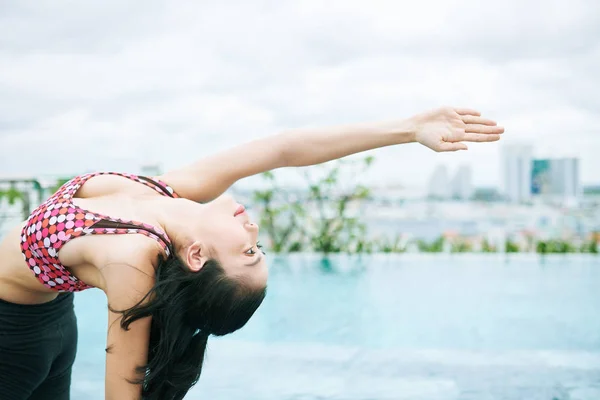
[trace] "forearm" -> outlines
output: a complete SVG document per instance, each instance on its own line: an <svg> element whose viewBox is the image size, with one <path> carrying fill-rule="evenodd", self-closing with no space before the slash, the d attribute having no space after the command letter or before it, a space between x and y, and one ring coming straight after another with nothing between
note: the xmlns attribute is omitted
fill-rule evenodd
<svg viewBox="0 0 600 400"><path fill-rule="evenodd" d="M275 142L276 146L274 150L280 157L284 166L291 167L307 166L318 164L361 152L378 148L415 141L415 131L411 119L398 122L353 125L316 129L297 129L280 134Z"/></svg>

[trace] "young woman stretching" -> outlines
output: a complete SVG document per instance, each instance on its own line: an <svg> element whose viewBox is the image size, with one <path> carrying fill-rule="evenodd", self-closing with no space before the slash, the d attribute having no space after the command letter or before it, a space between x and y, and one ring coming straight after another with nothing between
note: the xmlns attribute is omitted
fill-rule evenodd
<svg viewBox="0 0 600 400"><path fill-rule="evenodd" d="M73 293L94 287L106 292L109 308L107 342L105 397L110 400L149 399L182 399L199 378L209 335L224 335L242 328L260 305L266 293L267 269L265 257L257 246L258 226L250 221L242 206L223 193L236 181L271 169L314 165L371 149L412 142L417 142L439 152L467 149L463 142L494 142L504 130L472 109L444 108L397 121L323 129L291 131L254 141L217 154L180 169L152 178L123 173L101 172L79 176L63 185L55 194L33 211L28 220L7 234L0 244L0 397L4 400L69 400L71 373L77 346L77 329L73 306Z"/></svg>

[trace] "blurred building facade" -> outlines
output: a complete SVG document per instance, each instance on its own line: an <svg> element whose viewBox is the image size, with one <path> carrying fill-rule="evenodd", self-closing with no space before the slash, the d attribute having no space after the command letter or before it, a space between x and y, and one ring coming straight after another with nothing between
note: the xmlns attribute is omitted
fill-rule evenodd
<svg viewBox="0 0 600 400"><path fill-rule="evenodd" d="M502 150L502 164L501 168L502 178L502 193L509 202L516 203L521 203L531 201L532 173L532 163L533 157L532 146L528 144L514 144L505 146Z"/></svg>
<svg viewBox="0 0 600 400"><path fill-rule="evenodd" d="M455 173L451 184L452 188L452 198L460 200L467 200L471 199L474 193L474 189L472 175L472 168L468 165L460 165Z"/></svg>
<svg viewBox="0 0 600 400"><path fill-rule="evenodd" d="M504 146L502 157L502 193L507 201L514 203L525 203L537 199L559 203L566 205L576 204L583 195L583 191L580 176L580 162L578 158L572 157L535 159L532 153L532 146L527 143Z"/></svg>
<svg viewBox="0 0 600 400"><path fill-rule="evenodd" d="M443 200L452 198L452 187L448 170L447 166L443 165L438 165L434 171L429 182L428 189L428 196L433 199Z"/></svg>
<svg viewBox="0 0 600 400"><path fill-rule="evenodd" d="M539 159L533 160L532 169L532 184L531 189L532 195L553 198L565 201L571 201L576 200L582 196L582 186L580 181L579 162L578 158L559 158L557 159Z"/></svg>

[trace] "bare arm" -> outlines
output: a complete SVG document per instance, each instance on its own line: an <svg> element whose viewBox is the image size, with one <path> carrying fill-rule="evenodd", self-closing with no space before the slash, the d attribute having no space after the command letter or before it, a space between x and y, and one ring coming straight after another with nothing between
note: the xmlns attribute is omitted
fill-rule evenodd
<svg viewBox="0 0 600 400"><path fill-rule="evenodd" d="M201 160L177 170L166 173L159 178L169 184L181 196L195 201L206 202L215 198L240 179L273 169L284 167L296 167L314 165L373 149L405 143L418 142L436 151L454 151L467 148L461 141L481 142L498 140L503 128L497 127L495 122L482 118L476 110L445 108L414 116L404 120L367 124L360 124L318 129L293 130L243 144Z"/></svg>
<svg viewBox="0 0 600 400"><path fill-rule="evenodd" d="M136 367L146 365L149 341L151 318L140 319L132 323L127 331L120 326L123 314L109 310L107 341L105 396L105 400L136 400L141 399L141 385L129 383L140 377L135 372ZM116 270L106 278L108 303L111 308L116 311L128 309L138 303L152 286L152 277L147 275L147 271L138 270L129 265L112 265L108 268Z"/></svg>

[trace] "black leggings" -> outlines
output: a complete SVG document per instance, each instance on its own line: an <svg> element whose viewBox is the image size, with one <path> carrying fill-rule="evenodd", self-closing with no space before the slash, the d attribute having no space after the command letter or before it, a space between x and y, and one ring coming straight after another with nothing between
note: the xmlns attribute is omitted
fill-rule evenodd
<svg viewBox="0 0 600 400"><path fill-rule="evenodd" d="M0 300L0 399L5 400L69 400L72 367L75 359L77 346L77 326L73 304L73 293L61 294L53 301L38 305L19 305Z"/></svg>

